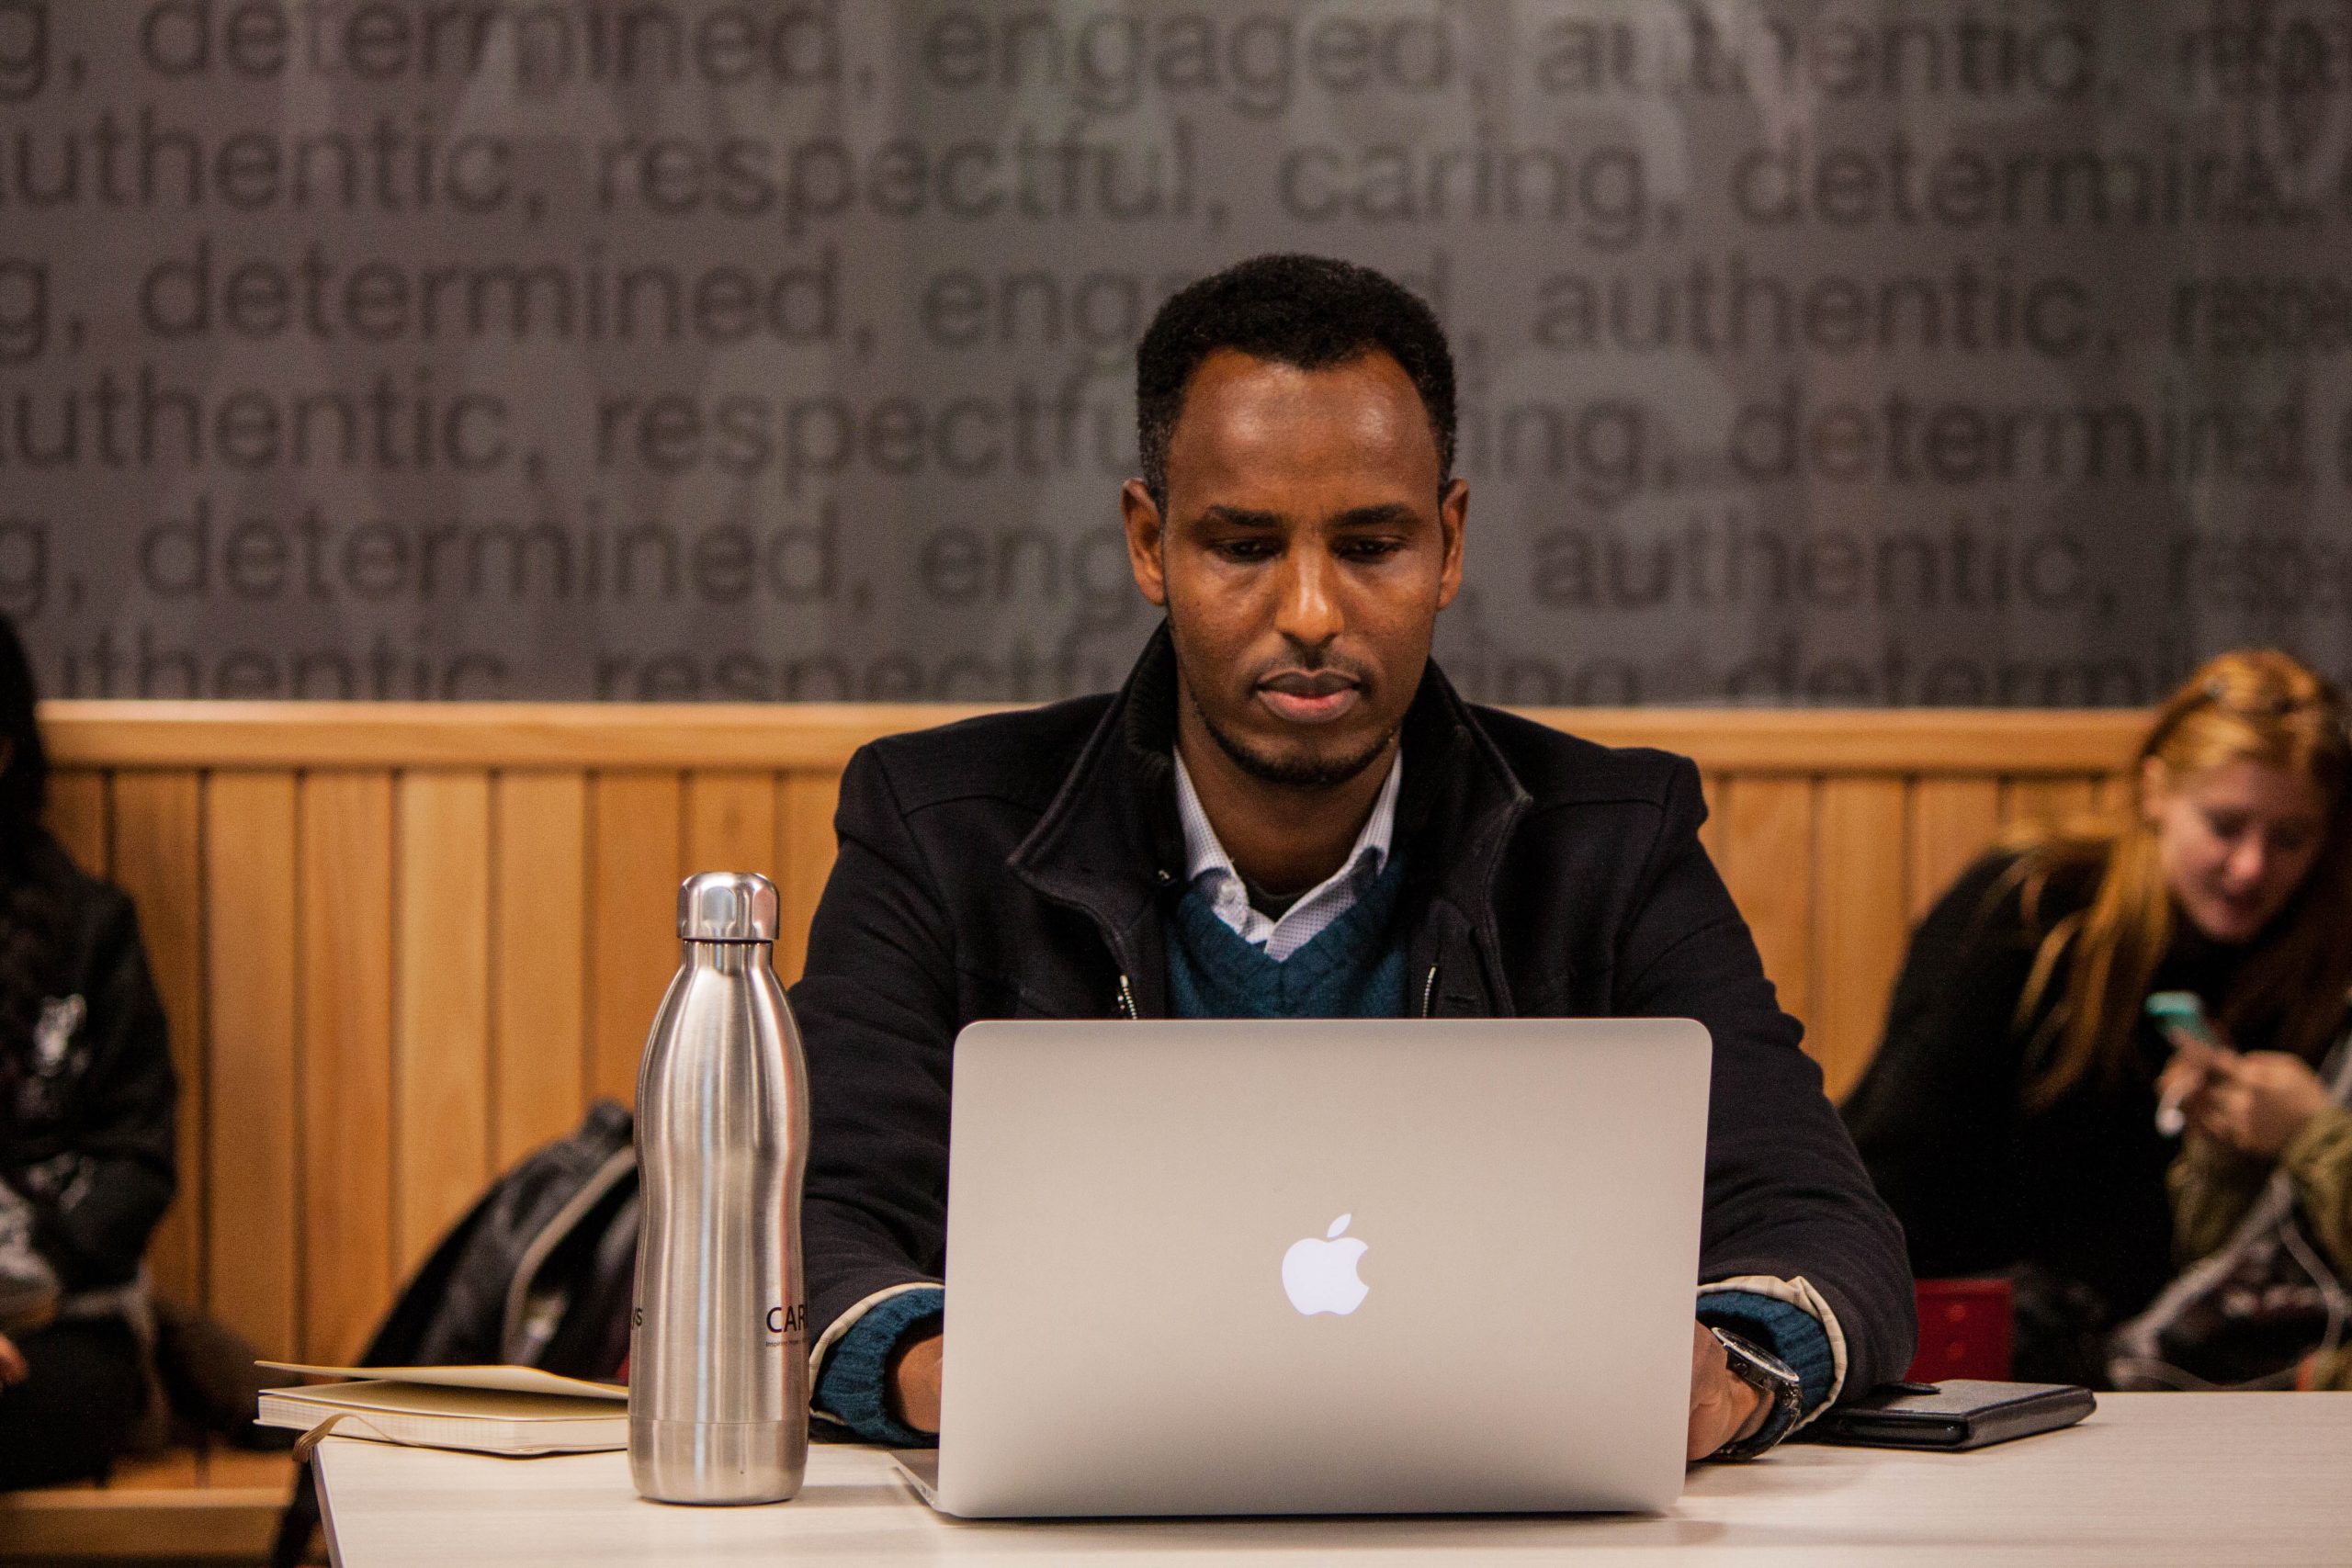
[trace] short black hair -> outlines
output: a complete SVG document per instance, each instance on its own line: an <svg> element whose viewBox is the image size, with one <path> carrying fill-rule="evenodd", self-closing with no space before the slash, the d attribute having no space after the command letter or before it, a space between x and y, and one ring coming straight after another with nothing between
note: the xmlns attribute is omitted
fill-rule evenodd
<svg viewBox="0 0 2352 1568"><path fill-rule="evenodd" d="M1319 370L1349 364L1370 353L1385 352L1402 367L1419 395L1437 443L1442 482L1452 478L1456 436L1455 378L1451 351L1433 310L1410 290L1372 268L1331 258L1295 254L1270 254L1238 263L1175 292L1156 312L1137 350L1136 412L1143 480L1163 513L1167 504L1166 463L1170 443L1193 374L1210 355L1226 348L1300 369Z"/></svg>

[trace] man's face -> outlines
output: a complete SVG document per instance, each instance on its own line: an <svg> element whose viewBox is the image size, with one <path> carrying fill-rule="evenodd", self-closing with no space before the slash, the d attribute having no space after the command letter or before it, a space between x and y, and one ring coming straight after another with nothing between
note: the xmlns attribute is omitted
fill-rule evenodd
<svg viewBox="0 0 2352 1568"><path fill-rule="evenodd" d="M1223 349L1203 362L1191 379L1167 455L1165 515L1137 479L1121 496L1135 576L1147 599L1167 609L1184 698L1219 748L1248 773L1266 782L1314 788L1343 783L1383 756L1414 695L1429 656L1435 617L1459 589L1467 485L1442 480L1436 439L1416 389L1395 358L1376 351L1337 367L1307 371Z"/></svg>

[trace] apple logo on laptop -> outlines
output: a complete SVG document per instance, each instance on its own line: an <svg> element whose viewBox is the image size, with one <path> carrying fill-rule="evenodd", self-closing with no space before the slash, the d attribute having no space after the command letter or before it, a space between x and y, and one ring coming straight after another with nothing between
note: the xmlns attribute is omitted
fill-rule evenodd
<svg viewBox="0 0 2352 1568"><path fill-rule="evenodd" d="M1289 1247L1282 1265L1283 1286L1292 1304L1304 1316L1326 1313L1342 1315L1351 1314L1365 1300L1369 1288L1356 1274L1357 1264L1369 1245L1359 1238L1342 1235L1353 1215L1344 1213L1330 1224L1324 1238L1306 1237Z"/></svg>

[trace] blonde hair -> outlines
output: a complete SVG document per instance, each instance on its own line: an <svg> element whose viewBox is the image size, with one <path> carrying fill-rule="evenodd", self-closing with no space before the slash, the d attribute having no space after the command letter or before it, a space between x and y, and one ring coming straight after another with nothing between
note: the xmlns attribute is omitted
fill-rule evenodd
<svg viewBox="0 0 2352 1568"><path fill-rule="evenodd" d="M2111 1087L2125 1077L2142 1006L2174 936L2174 902L2158 859L2156 832L2141 807L2141 781L2152 758L2171 780L2233 761L2248 761L2305 777L2319 789L2328 810L2323 846L2305 877L2239 970L2216 1016L2233 1041L2268 1037L2265 1043L2313 1060L2344 1018L2352 970L2352 755L2342 695L2334 684L2282 651L2225 652L2204 666L2163 705L2137 753L2130 791L2106 812L2066 823L2029 827L2007 840L2020 857L1996 892L2019 887L2029 929L2041 925L2040 911L2053 880L2096 883L2088 906L2051 922L2040 942L2015 1017L2026 1027L2065 972L2062 989L2029 1041L2023 1099L2029 1109L2043 1109L2094 1075Z"/></svg>

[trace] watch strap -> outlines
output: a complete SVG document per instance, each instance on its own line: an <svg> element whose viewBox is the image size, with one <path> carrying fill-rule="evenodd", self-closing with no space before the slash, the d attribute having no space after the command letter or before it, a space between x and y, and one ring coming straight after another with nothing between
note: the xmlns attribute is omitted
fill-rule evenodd
<svg viewBox="0 0 2352 1568"><path fill-rule="evenodd" d="M1758 1390L1766 1403L1766 1416L1756 1430L1744 1438L1736 1438L1719 1448L1713 1457L1729 1461L1752 1459L1774 1447L1793 1430L1803 1416L1802 1380L1782 1359L1736 1334L1711 1325L1710 1331L1724 1349L1727 1366L1732 1374Z"/></svg>

